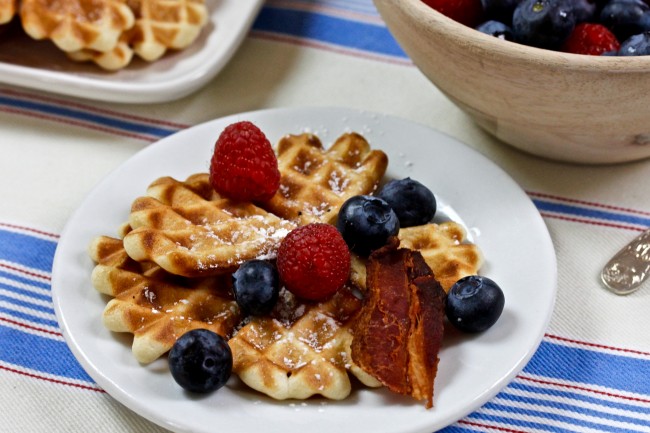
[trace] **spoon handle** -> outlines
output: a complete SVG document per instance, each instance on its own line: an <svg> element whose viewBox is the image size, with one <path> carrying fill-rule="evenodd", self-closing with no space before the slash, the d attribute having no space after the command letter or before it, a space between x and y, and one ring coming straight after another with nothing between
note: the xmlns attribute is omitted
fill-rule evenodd
<svg viewBox="0 0 650 433"><path fill-rule="evenodd" d="M650 230L647 230L637 237L612 257L609 262L605 265L601 273L601 280L607 288L616 294L621 295L626 295L636 291L643 282L650 274Z"/></svg>

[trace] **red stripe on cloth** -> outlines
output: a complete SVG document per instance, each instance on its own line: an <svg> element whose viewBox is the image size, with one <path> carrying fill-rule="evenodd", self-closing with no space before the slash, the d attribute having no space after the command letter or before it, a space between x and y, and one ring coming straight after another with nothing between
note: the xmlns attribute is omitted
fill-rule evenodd
<svg viewBox="0 0 650 433"><path fill-rule="evenodd" d="M546 212L539 212L545 218L550 218L580 223L599 226L622 229L637 231L646 231L647 227L631 226L619 224L607 223L599 221L594 220L571 217L564 216L550 213Z"/></svg>
<svg viewBox="0 0 650 433"><path fill-rule="evenodd" d="M10 228L22 230L27 231L46 236L51 237L57 239L59 239L60 235L49 232L46 232L41 230L25 226L7 223L0 222L0 226Z"/></svg>
<svg viewBox="0 0 650 433"><path fill-rule="evenodd" d="M21 98L41 101L58 105L72 107L86 111L94 112L121 118L157 125L162 125L180 129L188 128L191 125L188 125L134 115L110 110L106 109L102 109L92 106L56 98L21 92L9 89L0 89L0 93Z"/></svg>
<svg viewBox="0 0 650 433"><path fill-rule="evenodd" d="M605 204L601 203L586 201L578 199L574 199L550 194L528 191L527 192L528 195L536 197L544 198L571 203L579 204L589 206L611 210L635 214L641 215L650 216L650 212L643 211L635 209L628 208Z"/></svg>
<svg viewBox="0 0 650 433"><path fill-rule="evenodd" d="M463 424L475 427L486 428L503 432L512 433L529 433L522 430L517 430L498 426L488 425L490 424L479 423L474 421L470 421L463 419L458 421L458 424Z"/></svg>
<svg viewBox="0 0 650 433"><path fill-rule="evenodd" d="M29 329L35 330L41 332L61 337L62 335L61 333L30 325L13 320L2 317L0 317L0 321L3 321L11 324Z"/></svg>
<svg viewBox="0 0 650 433"><path fill-rule="evenodd" d="M607 349L608 350L632 354L641 355L650 357L650 352L646 352L632 349L621 348L617 347L582 341L554 335L549 334L545 334L545 337L556 340L566 342L582 345L591 348Z"/></svg>
<svg viewBox="0 0 650 433"><path fill-rule="evenodd" d="M51 277L33 272L28 271L15 267L1 263L0 262L0 267L3 267L7 269L21 273L25 275L36 277L48 280L51 280Z"/></svg>
<svg viewBox="0 0 650 433"><path fill-rule="evenodd" d="M528 377L524 375L518 375L517 378L518 379L543 385L550 385L568 389L583 391L596 394L625 400L650 404L650 399L643 398L624 395L606 391L599 390L582 386L562 383L546 379L545 380Z"/></svg>
<svg viewBox="0 0 650 433"><path fill-rule="evenodd" d="M0 111L13 114L17 114L40 119L52 121L64 124L76 126L98 131L140 140L148 142L158 141L159 137L153 137L131 133L109 128L101 127L93 124L81 122L53 116L36 113L25 110L0 107Z"/></svg>
<svg viewBox="0 0 650 433"><path fill-rule="evenodd" d="M51 378L39 375L32 373L22 371L8 367L0 365L0 369L32 378L43 380L48 382L70 386L82 389L105 393L103 389L81 384L70 382L64 380Z"/></svg>

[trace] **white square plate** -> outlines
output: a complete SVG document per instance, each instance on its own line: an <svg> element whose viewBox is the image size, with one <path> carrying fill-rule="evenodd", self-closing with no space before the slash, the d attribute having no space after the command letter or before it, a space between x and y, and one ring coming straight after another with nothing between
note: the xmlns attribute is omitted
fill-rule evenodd
<svg viewBox="0 0 650 433"><path fill-rule="evenodd" d="M90 63L77 63L69 59L49 41L35 41L25 35L19 27L18 16L0 37L0 82L23 87L89 99L126 103L148 103L163 102L183 97L203 86L217 74L229 61L245 37L262 5L263 0L205 0L210 14L208 23L196 41L186 49L176 52L169 52L163 58L151 63L135 58L125 69L115 72L107 72Z"/></svg>

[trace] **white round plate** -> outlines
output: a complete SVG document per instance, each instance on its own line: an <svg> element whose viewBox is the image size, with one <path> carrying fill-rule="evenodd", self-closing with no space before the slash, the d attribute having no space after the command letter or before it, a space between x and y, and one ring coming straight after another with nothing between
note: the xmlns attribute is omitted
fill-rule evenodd
<svg viewBox="0 0 650 433"><path fill-rule="evenodd" d="M526 194L507 174L479 153L446 135L404 120L370 112L332 108L301 108L257 111L214 120L174 134L139 152L95 187L69 221L61 237L55 257L52 280L55 310L68 345L91 377L112 396L137 413L166 428L177 431L207 432L211 431L250 432L263 427L265 433L354 431L380 433L430 432L450 424L481 406L499 391L522 369L539 345L553 309L556 289L556 263L553 245L542 218ZM408 176L427 185L436 195L445 215L462 220L486 258L481 273L497 281L504 291L507 305L500 319L490 330L478 335L463 335L450 329L445 338L435 385L434 408L426 410L423 403L382 390L356 388L348 399L339 402L316 398L305 401L274 401L244 387L234 377L227 386L208 396L196 397L184 392L171 378L164 358L144 367L137 363L130 352L130 338L107 331L100 320L106 299L94 290L89 279L93 265L86 248L96 235L115 235L120 224L127 220L131 202L156 178L169 175L181 180L193 173L207 170L215 140L226 124L248 119L258 125L274 144L285 134L309 131L318 135L326 146L345 131L361 132L374 147L389 154L388 177L401 178Z"/></svg>

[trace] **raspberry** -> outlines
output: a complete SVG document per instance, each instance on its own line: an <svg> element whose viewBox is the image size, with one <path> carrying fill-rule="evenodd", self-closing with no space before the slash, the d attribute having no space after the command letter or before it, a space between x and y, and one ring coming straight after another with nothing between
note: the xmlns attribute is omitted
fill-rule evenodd
<svg viewBox="0 0 650 433"><path fill-rule="evenodd" d="M478 25L483 19L483 8L480 0L421 0L426 4L446 16L467 26L474 27Z"/></svg>
<svg viewBox="0 0 650 433"><path fill-rule="evenodd" d="M280 177L277 160L270 143L261 130L252 123L247 121L242 121L227 126L220 135L215 145L210 167L210 183L217 192L229 198L241 201L265 201L273 197L279 187Z"/></svg>
<svg viewBox="0 0 650 433"><path fill-rule="evenodd" d="M598 56L606 52L611 52L618 51L620 45L615 35L603 25L590 23L582 23L577 25L566 41L564 43L562 47L562 51L577 54L594 55Z"/></svg>
<svg viewBox="0 0 650 433"><path fill-rule="evenodd" d="M312 300L322 300L333 294L344 285L348 279L350 271L350 255L347 245L338 231L334 226L322 223L313 223L293 230L284 239L279 246L277 258L277 266L280 277L287 289L295 295L302 298Z"/></svg>

